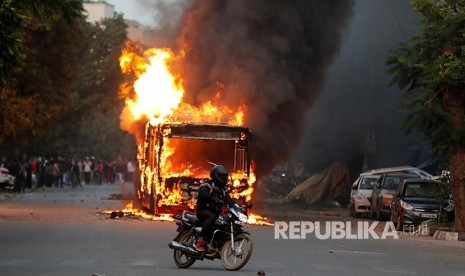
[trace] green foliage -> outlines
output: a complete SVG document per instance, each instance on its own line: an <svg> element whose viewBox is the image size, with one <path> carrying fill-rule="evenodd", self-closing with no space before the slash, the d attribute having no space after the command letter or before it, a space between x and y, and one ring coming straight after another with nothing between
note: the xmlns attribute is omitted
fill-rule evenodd
<svg viewBox="0 0 465 276"><path fill-rule="evenodd" d="M392 84L397 84L400 88L405 90L403 105L403 110L409 113L404 123L404 127L409 131L418 130L424 133L426 138L438 152L447 155L448 144L465 144L465 128L458 129L450 127L452 116L445 110L443 99L446 89L464 91L465 83L465 1L449 0L412 0L413 7L423 15L424 30L421 36L416 37L405 43L400 45L399 49L392 51L388 59L389 73L393 74Z"/></svg>
<svg viewBox="0 0 465 276"><path fill-rule="evenodd" d="M116 14L113 18L105 19L95 23L83 22L80 26L82 33L81 45L77 51L78 69L76 73L76 78L70 98L70 104L69 108L46 136L31 146L29 151L37 154L73 156L93 156L106 159L114 159L121 155L132 158L135 151L135 142L133 137L119 128L119 115L124 104L118 98L119 85L122 81L123 76L119 67L119 57L126 38L126 25L121 15Z"/></svg>
<svg viewBox="0 0 465 276"><path fill-rule="evenodd" d="M77 124L69 119L72 117L63 117L48 134L37 143L31 145L28 152L44 156L52 156L61 155L71 157L75 157L94 156L100 159L113 160L120 156L124 159L133 158L136 151L136 147L135 139L132 135L123 131L119 127L119 114L122 108L121 104L106 112L86 112Z"/></svg>
<svg viewBox="0 0 465 276"><path fill-rule="evenodd" d="M25 57L21 50L21 44L25 34L23 26L26 22L30 21L30 16L27 7L28 0L4 0L0 6L0 35L1 47L0 70L0 89L4 87L11 78L10 73L14 67L18 65L23 58Z"/></svg>
<svg viewBox="0 0 465 276"><path fill-rule="evenodd" d="M439 224L443 222L448 222L448 219L447 212L450 211L451 205L453 205L450 200L451 196L451 187L450 183L451 181L450 176L450 172L448 171L443 171L437 180L441 183L436 187L435 193L436 199L441 202L440 207L440 211L439 215L437 219L437 223ZM445 205L445 208L442 207Z"/></svg>
<svg viewBox="0 0 465 276"><path fill-rule="evenodd" d="M133 136L122 131L119 126L119 114L123 106L118 97L118 89L122 79L118 61L126 36L126 26L122 15L117 14L112 18L92 24L85 21L82 15L82 0L48 0L40 1L18 0L5 0L0 5L2 56L0 63L0 148L3 154L25 152L29 154L75 156L91 155L112 159L120 155L131 159L135 151L135 144Z"/></svg>
<svg viewBox="0 0 465 276"><path fill-rule="evenodd" d="M84 34L83 44L78 53L79 67L75 89L77 94L73 106L74 112L79 116L80 113L87 113L93 110L107 111L119 103L118 96L118 88L123 79L119 64L119 57L125 41L127 37L126 28L127 28L122 15L116 15L110 19L105 19L93 24L89 23L85 23L82 27Z"/></svg>
<svg viewBox="0 0 465 276"><path fill-rule="evenodd" d="M63 22L70 25L75 24L82 16L82 2L78 0L44 0L40 1L20 0L4 0L0 5L0 40L2 44L1 50L0 69L0 89L2 89L11 81L13 69L25 63L27 49L23 48L25 40L28 38L28 30L50 30L58 22Z"/></svg>
<svg viewBox="0 0 465 276"><path fill-rule="evenodd" d="M82 19L82 2L69 0L25 1L4 1L1 6L0 15L7 14L8 20L1 23L7 32L12 32L14 40L5 40L5 48L2 47L1 84L0 88L2 95L0 99L0 117L0 126L4 127L0 133L0 143L6 146L17 148L25 145L44 134L59 117L69 107L69 97L76 70L75 52L80 40L78 22Z"/></svg>
<svg viewBox="0 0 465 276"><path fill-rule="evenodd" d="M412 0L412 4L414 8L418 11L422 13L424 21L428 23L436 23L440 24L445 21L452 17L465 12L465 6L463 0Z"/></svg>

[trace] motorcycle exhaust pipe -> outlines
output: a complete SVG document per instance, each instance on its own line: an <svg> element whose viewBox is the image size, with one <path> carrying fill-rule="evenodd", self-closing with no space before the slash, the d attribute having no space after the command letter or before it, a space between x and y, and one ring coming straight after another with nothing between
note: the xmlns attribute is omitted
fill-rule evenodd
<svg viewBox="0 0 465 276"><path fill-rule="evenodd" d="M169 244L169 248L176 250L178 250L184 253L193 257L200 257L202 254L202 252L200 252L194 249L183 245L174 241L171 241Z"/></svg>

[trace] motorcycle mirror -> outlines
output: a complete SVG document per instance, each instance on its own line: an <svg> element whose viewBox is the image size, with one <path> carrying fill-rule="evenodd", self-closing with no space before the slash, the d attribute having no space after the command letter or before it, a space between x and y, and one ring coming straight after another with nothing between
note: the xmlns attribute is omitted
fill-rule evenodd
<svg viewBox="0 0 465 276"><path fill-rule="evenodd" d="M250 209L254 206L253 205L251 202L248 202L246 205L247 208Z"/></svg>

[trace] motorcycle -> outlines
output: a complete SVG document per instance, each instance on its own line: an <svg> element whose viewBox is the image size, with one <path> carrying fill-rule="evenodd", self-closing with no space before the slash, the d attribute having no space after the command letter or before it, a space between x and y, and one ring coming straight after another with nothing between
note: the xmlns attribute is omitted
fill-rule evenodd
<svg viewBox="0 0 465 276"><path fill-rule="evenodd" d="M206 248L206 250L202 252L195 249L194 245L197 241L203 224L194 213L185 210L181 216L176 216L177 232L177 236L169 243L169 247L175 251L173 255L175 264L180 268L188 268L198 260L209 259L209 260L220 259L225 269L233 271L237 271L247 264L252 254L253 246L252 242L249 237L250 233L243 229L247 224L248 218L246 208L251 208L251 203L248 203L245 208L235 204L231 206L227 206L227 213L219 216L216 220L212 229L213 232L212 237Z"/></svg>

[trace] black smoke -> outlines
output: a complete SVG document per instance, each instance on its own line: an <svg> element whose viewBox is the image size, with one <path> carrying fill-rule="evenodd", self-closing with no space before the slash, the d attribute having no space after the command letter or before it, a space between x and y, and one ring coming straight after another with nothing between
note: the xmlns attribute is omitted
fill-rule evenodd
<svg viewBox="0 0 465 276"><path fill-rule="evenodd" d="M392 76L386 73L386 61L390 50L399 48L399 43L405 42L413 36L419 34L421 30L419 15L414 12L409 1L399 0L358 0L354 6L354 14L341 50L328 72L324 88L320 97L307 115L309 122L301 145L296 152L296 158L305 163L308 170L314 172L321 170L333 162L338 161L348 164L355 162L359 173L362 169L362 156L366 148L365 141L369 135L374 135L376 142L376 151L368 164L369 168L405 165L418 165L422 162L420 138L406 134L402 128L402 124L405 113L401 112L401 91L396 87L389 87Z"/></svg>
<svg viewBox="0 0 465 276"><path fill-rule="evenodd" d="M224 84L222 91L222 102L232 107L237 107L243 103L247 106L246 125L251 128L254 134L254 146L253 151L258 174L266 173L279 162L288 158L299 145L307 125L306 115L320 94L328 67L334 60L340 49L351 16L354 1L348 0L236 0L232 1L220 0L198 0L192 2L180 21L182 27L177 41L179 49L185 50L185 56L181 63L174 65L173 69L183 78L186 91L184 101L196 105L213 98L217 90L218 82Z"/></svg>

